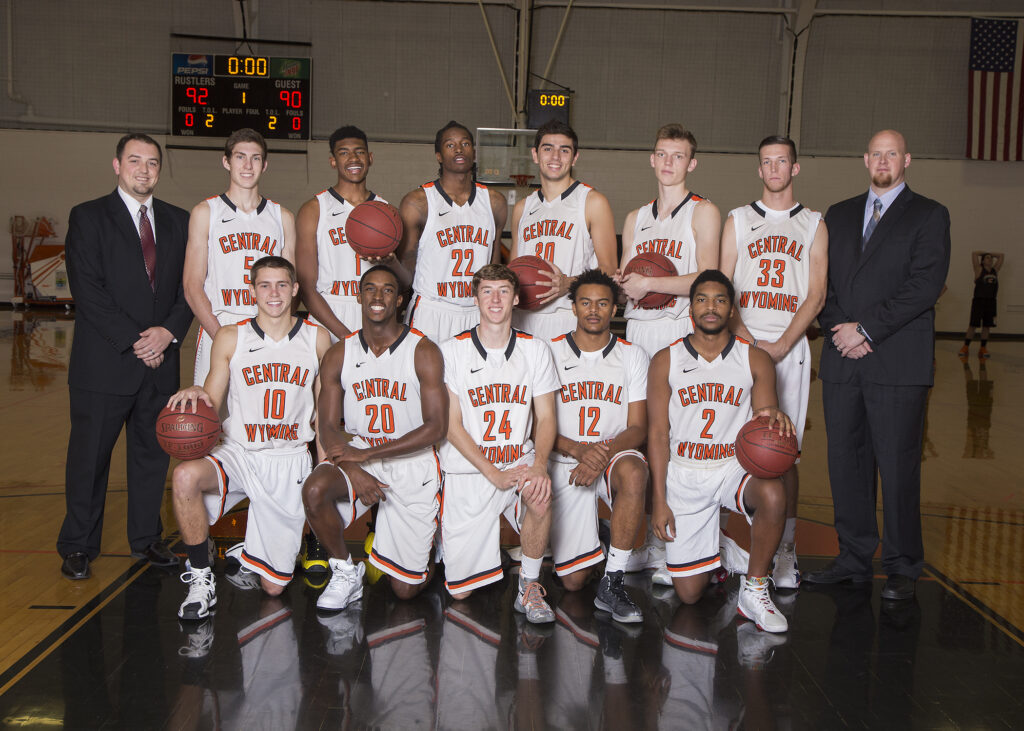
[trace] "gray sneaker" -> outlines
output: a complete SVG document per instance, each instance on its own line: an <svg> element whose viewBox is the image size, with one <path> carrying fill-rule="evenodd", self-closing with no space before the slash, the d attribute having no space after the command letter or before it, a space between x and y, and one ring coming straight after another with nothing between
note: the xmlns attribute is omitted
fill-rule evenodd
<svg viewBox="0 0 1024 731"><path fill-rule="evenodd" d="M600 580L593 604L597 609L611 613L614 620L624 623L641 623L643 619L642 612L633 601L623 585L624 573L620 571L605 574Z"/></svg>
<svg viewBox="0 0 1024 731"><path fill-rule="evenodd" d="M525 614L527 621L531 623L541 624L555 621L555 615L553 611L544 599L546 591L540 583L536 581L524 583L522 575L520 576L518 593L514 603L514 609L519 612Z"/></svg>

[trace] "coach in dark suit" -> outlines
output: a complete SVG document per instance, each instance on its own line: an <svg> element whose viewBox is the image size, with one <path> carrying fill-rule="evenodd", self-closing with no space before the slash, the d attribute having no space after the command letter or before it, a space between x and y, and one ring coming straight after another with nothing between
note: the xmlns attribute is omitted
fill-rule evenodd
<svg viewBox="0 0 1024 731"><path fill-rule="evenodd" d="M71 430L66 465L66 514L56 546L63 559L62 573L73 580L90 577L89 563L100 554L104 506L112 450L123 427L127 430L127 532L132 555L159 565L176 565L177 559L162 542L161 507L169 459L155 440L156 415L179 385L179 349L193 318L183 294L182 277L189 214L151 196L161 173L162 152L158 144L146 135L133 134L119 140L113 165L119 187L106 196L77 206L70 212L66 248L69 281L77 310L69 373Z"/></svg>
<svg viewBox="0 0 1024 731"><path fill-rule="evenodd" d="M881 596L886 599L910 599L923 564L920 506L920 466L926 396L933 379L934 307L946 277L950 254L949 216L945 206L912 192L903 179L911 160L903 135L889 129L873 136L864 158L871 177L869 192L832 206L824 216L830 235L830 249L827 299L819 319L827 338L820 365L828 446L829 473L840 552L833 563L804 577L812 583L863 582L872 580L872 558L879 541L875 509L878 476L882 485L884 518L882 565L888 577Z"/></svg>

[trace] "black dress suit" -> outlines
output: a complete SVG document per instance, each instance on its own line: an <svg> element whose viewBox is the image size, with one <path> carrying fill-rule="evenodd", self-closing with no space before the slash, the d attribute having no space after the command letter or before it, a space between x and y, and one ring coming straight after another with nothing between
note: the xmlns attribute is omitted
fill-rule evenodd
<svg viewBox="0 0 1024 731"><path fill-rule="evenodd" d="M871 559L879 543L875 507L878 475L882 480L884 520L882 561L885 572L917 578L923 565L920 513L920 461L926 399L933 378L934 306L945 281L950 259L949 214L944 206L904 188L883 214L864 250L861 245L867 193L831 206L825 217L830 237L827 299L818 320L826 337L835 324L859 322L869 337L873 352L858 360L843 358L827 337L820 364L828 444L828 463L840 549L836 564L854 573L871 572Z"/></svg>
<svg viewBox="0 0 1024 731"><path fill-rule="evenodd" d="M70 213L66 246L69 282L77 311L69 370L71 425L66 467L66 516L56 545L61 556L84 551L92 560L100 553L103 513L111 453L122 427L127 427L128 538L132 552L140 552L162 536L160 512L169 460L155 439L155 417L179 384L179 349L193 318L184 296L182 280L189 213L154 198L152 208L157 262L154 288L150 286L137 226L116 188L110 195L75 206ZM155 369L147 367L132 350L144 329L163 326L177 339L166 348L164 362Z"/></svg>

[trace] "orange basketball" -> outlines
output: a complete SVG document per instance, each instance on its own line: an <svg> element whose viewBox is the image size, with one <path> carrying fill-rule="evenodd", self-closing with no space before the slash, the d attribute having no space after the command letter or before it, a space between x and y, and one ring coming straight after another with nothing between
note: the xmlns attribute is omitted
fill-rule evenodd
<svg viewBox="0 0 1024 731"><path fill-rule="evenodd" d="M345 234L347 242L358 255L365 257L384 257L395 251L400 243L404 228L398 210L389 204L378 200L368 200L355 207L350 213L345 225Z"/></svg>
<svg viewBox="0 0 1024 731"><path fill-rule="evenodd" d="M525 310L535 310L541 308L540 299L551 289L550 280L541 274L553 275L554 271L549 263L540 257L533 255L523 255L512 260L509 265L519 279L519 300L518 307Z"/></svg>
<svg viewBox="0 0 1024 731"><path fill-rule="evenodd" d="M765 415L751 420L742 426L737 435L735 446L736 456L742 467L752 476L764 479L778 478L794 464L799 452L795 435L785 436L779 434L777 427L769 428L769 419Z"/></svg>
<svg viewBox="0 0 1024 731"><path fill-rule="evenodd" d="M624 274L636 273L646 277L657 277L676 276L678 272L668 257L663 254L655 252L643 252L632 258L627 264L624 270ZM654 292L650 292L637 302L637 306L646 309L655 309L666 306L675 299L676 295Z"/></svg>
<svg viewBox="0 0 1024 731"><path fill-rule="evenodd" d="M207 455L219 441L221 434L221 425L217 412L200 400L197 405L197 412L193 414L190 407L186 407L184 411L179 411L166 407L159 414L156 423L156 435L161 448L171 456L181 460L197 459Z"/></svg>

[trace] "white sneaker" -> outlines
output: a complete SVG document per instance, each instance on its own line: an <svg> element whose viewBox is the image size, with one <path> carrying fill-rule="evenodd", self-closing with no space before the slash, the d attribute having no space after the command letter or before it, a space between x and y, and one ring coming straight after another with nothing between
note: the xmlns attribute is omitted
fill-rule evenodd
<svg viewBox="0 0 1024 731"><path fill-rule="evenodd" d="M215 579L211 568L199 569L192 569L191 565L186 560L186 570L180 577L182 581L188 584L188 592L178 611L178 616L183 619L195 620L207 618L217 602Z"/></svg>
<svg viewBox="0 0 1024 731"><path fill-rule="evenodd" d="M660 547L646 542L642 547L633 551L628 559L625 571L627 573L637 572L652 568L656 569L665 566L665 550L663 546Z"/></svg>
<svg viewBox="0 0 1024 731"><path fill-rule="evenodd" d="M674 586L673 579L668 569L666 564L663 563L661 566L655 569L651 576L652 583L656 585L667 586Z"/></svg>
<svg viewBox="0 0 1024 731"><path fill-rule="evenodd" d="M555 621L555 614L545 600L546 591L538 581L525 582L524 578L520 575L518 594L514 602L514 609L518 612L525 614L527 622L541 624Z"/></svg>
<svg viewBox="0 0 1024 731"><path fill-rule="evenodd" d="M755 669L762 669L772 658L775 648L786 643L787 637L760 631L752 624L742 624L737 630L737 653L740 664L745 667Z"/></svg>
<svg viewBox="0 0 1024 731"><path fill-rule="evenodd" d="M245 544L244 541L235 544L225 550L225 558L229 566L233 563L241 564L240 556Z"/></svg>
<svg viewBox="0 0 1024 731"><path fill-rule="evenodd" d="M505 549L506 554L509 556L510 560L517 563L521 563L523 555L523 550L520 544ZM552 550L549 546L543 554L543 558L552 558L553 556Z"/></svg>
<svg viewBox="0 0 1024 731"><path fill-rule="evenodd" d="M198 659L204 658L209 654L214 638L214 624L211 619L207 619L197 624L191 623L185 624L179 623L179 627L186 635L186 644L179 648L178 653L182 657Z"/></svg>
<svg viewBox="0 0 1024 731"><path fill-rule="evenodd" d="M748 571L749 557L749 553L743 549L730 537L722 531L720 531L720 551L721 563L724 569L730 574L746 575Z"/></svg>
<svg viewBox="0 0 1024 731"><path fill-rule="evenodd" d="M748 578L744 581L739 594L737 605L737 610L740 615L754 622L758 628L766 632L779 633L788 631L788 623L784 615L775 606L769 593L767 577L759 581Z"/></svg>
<svg viewBox="0 0 1024 731"><path fill-rule="evenodd" d="M779 546L774 558L774 565L772 571L772 578L776 588L785 589L797 589L800 584L800 573L798 567L794 543L784 543Z"/></svg>
<svg viewBox="0 0 1024 731"><path fill-rule="evenodd" d="M360 644L363 639L363 633L362 614L360 610L361 605L350 605L349 610L326 615L317 615L318 622L328 630L327 647L328 653L332 655L342 655Z"/></svg>
<svg viewBox="0 0 1024 731"><path fill-rule="evenodd" d="M326 588L317 600L317 609L332 611L338 611L343 609L353 602L361 598L363 590L363 577L365 573L365 562L354 564L350 557L344 560L330 558L329 562L332 573L331 579Z"/></svg>

